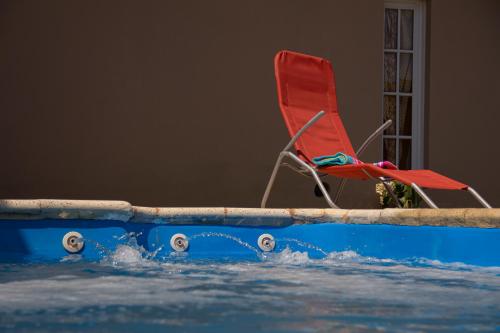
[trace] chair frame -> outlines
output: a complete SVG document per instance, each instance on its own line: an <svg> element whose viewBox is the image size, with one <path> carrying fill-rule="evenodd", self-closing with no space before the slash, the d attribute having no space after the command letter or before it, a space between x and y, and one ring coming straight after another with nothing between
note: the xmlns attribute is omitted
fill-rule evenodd
<svg viewBox="0 0 500 333"><path fill-rule="evenodd" d="M291 150L294 144L306 130L316 123L319 119L325 115L325 111L320 111L313 117L293 136L289 142L279 154L266 188L261 203L261 208L265 208L271 191L277 176L279 170L281 166L286 166L298 173L313 178L328 204L331 208L340 209L337 203L346 184L347 178L342 178L333 201L321 181L320 177L326 176L328 174L323 174L316 168L306 163L295 154ZM356 155L359 157L369 145L376 138L387 128L392 124L392 120L388 120L371 134L356 151ZM363 170L368 177L376 181L380 181L397 204L399 208L402 208L391 188L387 183L389 179L382 177L376 178L372 176L365 170ZM412 182L411 186L427 204L430 208L439 208L417 184ZM467 190L484 208L492 208L485 199L480 196L474 189L468 186ZM282 162L286 156L300 166L301 169L287 163Z"/></svg>

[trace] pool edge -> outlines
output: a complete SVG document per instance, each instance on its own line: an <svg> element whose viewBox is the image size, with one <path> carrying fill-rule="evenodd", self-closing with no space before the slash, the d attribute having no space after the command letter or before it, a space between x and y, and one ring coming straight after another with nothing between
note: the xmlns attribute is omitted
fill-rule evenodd
<svg viewBox="0 0 500 333"><path fill-rule="evenodd" d="M383 224L409 226L440 226L490 228L500 228L500 209L468 208L440 209L347 209L287 208L243 208L221 207L145 207L135 206L125 201L87 200L63 200L49 199L19 200L0 200L0 220L33 220L62 219L111 220L135 223L146 223L183 225L188 224L211 225L244 226L264 226L279 227L297 224L334 223L357 224Z"/></svg>

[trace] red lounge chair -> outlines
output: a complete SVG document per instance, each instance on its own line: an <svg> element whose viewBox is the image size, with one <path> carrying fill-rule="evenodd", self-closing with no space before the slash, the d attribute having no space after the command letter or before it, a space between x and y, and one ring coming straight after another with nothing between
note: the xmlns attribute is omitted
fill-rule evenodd
<svg viewBox="0 0 500 333"><path fill-rule="evenodd" d="M332 155L340 151L357 159L367 146L391 124L391 119L377 129L361 146L355 153L338 112L333 70L329 61L324 59L288 51L280 51L275 58L275 70L280 108L290 135L292 139L280 154L273 171L261 203L261 208L265 207L277 173L280 166L285 165L300 173L312 176L329 205L333 208L339 208L336 204L346 179L357 179L364 180L371 179L382 181L391 195L395 196L385 182L392 179L413 187L416 191L430 207L437 208L433 201L423 192L422 188L453 190L468 190L484 207L491 208L489 204L471 187L430 170L393 170L383 169L370 163L357 164L319 168L312 162L312 158L324 155ZM343 178L333 202L324 187L317 172ZM288 157L300 166L298 168L282 162L284 157ZM290 151L293 145L296 150L296 154Z"/></svg>

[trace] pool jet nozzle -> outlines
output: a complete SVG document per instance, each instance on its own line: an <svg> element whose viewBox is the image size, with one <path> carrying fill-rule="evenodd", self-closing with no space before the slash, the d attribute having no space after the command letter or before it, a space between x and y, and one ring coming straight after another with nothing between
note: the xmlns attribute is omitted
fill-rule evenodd
<svg viewBox="0 0 500 333"><path fill-rule="evenodd" d="M65 250L68 252L73 254L81 252L84 246L84 242L83 237L80 233L73 231L72 231L65 234L62 240L62 244Z"/></svg>
<svg viewBox="0 0 500 333"><path fill-rule="evenodd" d="M263 234L259 236L258 241L258 247L264 252L270 252L274 250L275 246L275 241L273 236L269 234Z"/></svg>
<svg viewBox="0 0 500 333"><path fill-rule="evenodd" d="M189 246L189 242L187 238L184 234L178 233L179 234L175 234L171 237L170 242L171 248L177 252L183 252L187 250Z"/></svg>

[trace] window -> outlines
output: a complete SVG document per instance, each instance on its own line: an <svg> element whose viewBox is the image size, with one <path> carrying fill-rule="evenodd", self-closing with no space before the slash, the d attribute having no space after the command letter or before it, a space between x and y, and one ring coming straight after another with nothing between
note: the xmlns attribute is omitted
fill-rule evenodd
<svg viewBox="0 0 500 333"><path fill-rule="evenodd" d="M392 125L383 132L383 159L392 162L402 169L421 168L423 164L423 103L424 45L423 41L424 35L424 1L408 1L385 2L384 29L383 98L383 121L392 120Z"/></svg>

